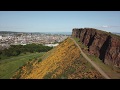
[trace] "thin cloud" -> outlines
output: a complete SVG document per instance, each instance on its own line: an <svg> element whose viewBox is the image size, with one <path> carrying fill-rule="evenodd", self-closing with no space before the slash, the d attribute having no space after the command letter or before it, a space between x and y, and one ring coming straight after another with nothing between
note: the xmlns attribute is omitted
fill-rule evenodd
<svg viewBox="0 0 120 90"><path fill-rule="evenodd" d="M107 25L102 25L104 26L96 27L97 28L111 28L120 27L120 26L115 26L109 25L111 26Z"/></svg>
<svg viewBox="0 0 120 90"><path fill-rule="evenodd" d="M110 26L104 25L100 27L104 28L108 28Z"/></svg>
<svg viewBox="0 0 120 90"><path fill-rule="evenodd" d="M120 26L109 26L112 27L120 27Z"/></svg>

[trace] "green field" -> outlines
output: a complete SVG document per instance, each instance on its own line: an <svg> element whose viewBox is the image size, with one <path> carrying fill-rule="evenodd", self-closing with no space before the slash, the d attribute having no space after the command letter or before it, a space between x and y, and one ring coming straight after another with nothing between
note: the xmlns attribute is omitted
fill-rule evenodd
<svg viewBox="0 0 120 90"><path fill-rule="evenodd" d="M24 65L29 61L34 60L39 57L44 56L42 55L46 53L44 52L40 52L42 53L31 53L23 55L21 55L14 57L8 59L0 60L0 79L10 79L17 70Z"/></svg>

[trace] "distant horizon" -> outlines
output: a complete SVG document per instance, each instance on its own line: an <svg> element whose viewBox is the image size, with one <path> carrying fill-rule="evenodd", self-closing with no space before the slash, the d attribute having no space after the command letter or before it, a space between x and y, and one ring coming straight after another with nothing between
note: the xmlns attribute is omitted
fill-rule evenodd
<svg viewBox="0 0 120 90"><path fill-rule="evenodd" d="M22 32L10 31L0 31L1 32L3 32L8 33L6 32L10 33L14 32L12 33L38 33L38 34L40 33L43 34L41 33L46 34L60 34L67 35L71 35L73 33L71 32Z"/></svg>
<svg viewBox="0 0 120 90"><path fill-rule="evenodd" d="M0 32L23 32L23 33L72 33L72 30L71 31L40 31L38 32L38 31L0 31ZM107 33L108 31L105 30L102 30L102 29L97 29L98 30L106 31ZM120 33L120 31L119 32L114 32L114 31L110 33ZM95 28L96 29L96 28Z"/></svg>
<svg viewBox="0 0 120 90"><path fill-rule="evenodd" d="M72 33L72 31L64 32L57 31L53 32L54 31L46 32L48 31L38 32L34 31L36 32L31 31L33 32L29 31L29 32L22 31L20 32L27 33ZM19 31L0 31L1 32L18 32L19 34ZM120 33L120 32L110 32L113 33ZM104 31L103 29L102 31ZM106 32L108 32L107 30Z"/></svg>
<svg viewBox="0 0 120 90"><path fill-rule="evenodd" d="M71 31L7 31L9 32L73 32ZM0 31L0 32L4 32L4 31ZM5 32L6 32L6 31L5 31Z"/></svg>

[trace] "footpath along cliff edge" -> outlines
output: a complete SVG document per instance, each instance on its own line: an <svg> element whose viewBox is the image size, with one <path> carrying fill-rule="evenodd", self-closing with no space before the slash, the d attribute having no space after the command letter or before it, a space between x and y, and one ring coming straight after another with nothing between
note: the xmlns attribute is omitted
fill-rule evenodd
<svg viewBox="0 0 120 90"><path fill-rule="evenodd" d="M105 64L112 65L118 67L120 67L120 36L118 36L109 32L107 32L99 30L92 28L74 28L72 31L72 37L75 37L80 39L80 43L81 42L87 46L88 48L89 53L95 55L101 59Z"/></svg>

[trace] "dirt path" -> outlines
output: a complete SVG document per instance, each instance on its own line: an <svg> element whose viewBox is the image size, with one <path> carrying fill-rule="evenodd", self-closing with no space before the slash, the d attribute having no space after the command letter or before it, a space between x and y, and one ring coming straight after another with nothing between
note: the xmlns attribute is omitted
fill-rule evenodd
<svg viewBox="0 0 120 90"><path fill-rule="evenodd" d="M104 76L106 79L110 79L110 77L107 77L109 76L105 74L102 69L97 66L88 56L84 53L80 47L73 38L71 38L78 47L80 51L84 58L94 66L96 70L100 72L100 74Z"/></svg>

